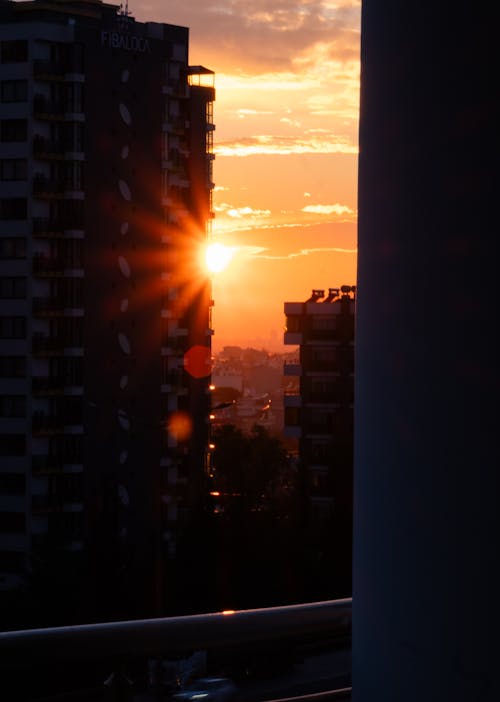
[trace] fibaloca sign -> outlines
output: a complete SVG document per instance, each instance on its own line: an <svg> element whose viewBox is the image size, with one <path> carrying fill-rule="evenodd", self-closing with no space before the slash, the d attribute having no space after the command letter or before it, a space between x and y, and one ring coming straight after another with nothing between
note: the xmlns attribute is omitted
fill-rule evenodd
<svg viewBox="0 0 500 702"><path fill-rule="evenodd" d="M145 38L113 31L101 31L101 46L113 49L121 49L127 51L142 53L151 53L149 41Z"/></svg>

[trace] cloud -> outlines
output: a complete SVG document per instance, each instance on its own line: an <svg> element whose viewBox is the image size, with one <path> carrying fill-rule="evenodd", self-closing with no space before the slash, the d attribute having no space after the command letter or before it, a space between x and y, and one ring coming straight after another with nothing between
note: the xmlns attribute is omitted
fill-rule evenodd
<svg viewBox="0 0 500 702"><path fill-rule="evenodd" d="M252 245L231 246L234 255L243 258L255 258L267 260L288 260L310 255L324 253L334 253L357 254L357 248L333 247L318 247L302 248L299 250L283 254L274 254L266 253L270 250L268 247Z"/></svg>
<svg viewBox="0 0 500 702"><path fill-rule="evenodd" d="M218 71L229 65L233 70L261 72L270 67L291 68L295 57L311 52L317 45L328 47L328 51L342 61L357 59L359 52L359 30L360 0L340 0L334 3L323 0L253 0L251 4L246 0L191 0L187 3L166 3L162 0L152 0L148 3L132 9L137 19L143 21L153 20L189 27L192 46L196 48L195 63L201 62Z"/></svg>
<svg viewBox="0 0 500 702"><path fill-rule="evenodd" d="M349 213L350 214L354 214L354 211L348 206L337 203L331 205L308 205L302 208L301 212L309 213L329 215L334 213L338 215Z"/></svg>
<svg viewBox="0 0 500 702"><path fill-rule="evenodd" d="M281 155L314 153L329 154L337 153L358 154L358 146L351 143L347 138L324 132L323 133L305 134L295 136L275 135L259 135L244 137L230 141L223 141L216 144L214 149L216 154L220 156L246 156L260 154L268 154Z"/></svg>
<svg viewBox="0 0 500 702"><path fill-rule="evenodd" d="M268 217L271 215L271 211L267 209L256 209L249 206L238 207L234 207L226 203L220 203L214 207L216 212L224 213L227 216L232 218L239 219L246 217L256 218L257 217Z"/></svg>
<svg viewBox="0 0 500 702"><path fill-rule="evenodd" d="M269 110L260 110L244 108L239 108L241 109L236 110L236 114L239 118L243 118L247 116L270 115L274 114L274 112Z"/></svg>
<svg viewBox="0 0 500 702"><path fill-rule="evenodd" d="M258 257L267 250L266 248L261 246L244 245L242 246L233 247L236 254L241 256L250 258L254 257Z"/></svg>
<svg viewBox="0 0 500 702"><path fill-rule="evenodd" d="M284 117L280 119L280 123L286 124L292 127L296 127L297 128L301 126L301 122L296 120L293 120L287 117Z"/></svg>
<svg viewBox="0 0 500 702"><path fill-rule="evenodd" d="M303 248L298 251L289 253L285 255L279 255L255 254L255 257L264 258L270 260L287 260L309 255L314 254L336 252L334 253L357 254L357 248L329 247L318 247L314 248Z"/></svg>

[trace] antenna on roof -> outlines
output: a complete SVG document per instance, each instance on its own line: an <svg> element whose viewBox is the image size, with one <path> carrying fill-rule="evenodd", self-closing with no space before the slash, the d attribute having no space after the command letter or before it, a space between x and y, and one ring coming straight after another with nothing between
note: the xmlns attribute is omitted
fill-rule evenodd
<svg viewBox="0 0 500 702"><path fill-rule="evenodd" d="M124 30L126 31L129 24L132 19L131 17L131 13L128 6L128 0L124 0L124 1L120 3L118 13L118 22L120 26L122 31Z"/></svg>

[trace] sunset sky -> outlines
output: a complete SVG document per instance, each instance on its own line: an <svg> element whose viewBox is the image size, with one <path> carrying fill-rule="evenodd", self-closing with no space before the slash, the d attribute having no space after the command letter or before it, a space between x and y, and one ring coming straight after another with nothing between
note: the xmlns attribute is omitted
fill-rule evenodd
<svg viewBox="0 0 500 702"><path fill-rule="evenodd" d="M216 353L227 343L278 351L291 350L283 346L283 301L304 301L313 289L356 283L357 166L359 75L360 0L190 0L179 2L129 0L129 9L138 21L152 20L190 27L190 64L201 64L215 71L216 101L214 107L215 134L214 197L216 216L213 227L213 239L234 249L232 261L224 271L214 275L213 348Z"/></svg>

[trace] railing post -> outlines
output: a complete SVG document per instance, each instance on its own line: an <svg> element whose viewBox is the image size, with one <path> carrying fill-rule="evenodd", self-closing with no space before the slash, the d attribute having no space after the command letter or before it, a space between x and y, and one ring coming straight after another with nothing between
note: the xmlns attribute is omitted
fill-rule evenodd
<svg viewBox="0 0 500 702"><path fill-rule="evenodd" d="M109 675L104 682L104 684L106 691L106 699L110 702L131 702L133 698L133 682L127 675L125 664L120 664L116 666L116 670Z"/></svg>

